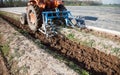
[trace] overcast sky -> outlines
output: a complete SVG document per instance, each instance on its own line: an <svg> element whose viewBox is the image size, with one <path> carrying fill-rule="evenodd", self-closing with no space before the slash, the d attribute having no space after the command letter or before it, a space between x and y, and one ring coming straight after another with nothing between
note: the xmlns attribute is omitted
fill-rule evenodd
<svg viewBox="0 0 120 75"><path fill-rule="evenodd" d="M102 0L103 4L120 4L120 0Z"/></svg>

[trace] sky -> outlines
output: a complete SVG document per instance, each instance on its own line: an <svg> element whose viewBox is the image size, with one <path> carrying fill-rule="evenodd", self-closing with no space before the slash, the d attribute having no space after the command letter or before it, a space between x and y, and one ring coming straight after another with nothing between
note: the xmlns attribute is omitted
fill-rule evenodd
<svg viewBox="0 0 120 75"><path fill-rule="evenodd" d="M120 4L120 0L102 0L103 4Z"/></svg>

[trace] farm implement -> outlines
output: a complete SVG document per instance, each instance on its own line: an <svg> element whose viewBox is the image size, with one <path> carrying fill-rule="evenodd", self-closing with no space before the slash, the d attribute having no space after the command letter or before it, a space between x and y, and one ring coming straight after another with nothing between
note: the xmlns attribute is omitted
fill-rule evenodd
<svg viewBox="0 0 120 75"><path fill-rule="evenodd" d="M66 9L62 0L29 0L28 5L26 9L26 13L22 13L20 20L22 24L24 24L28 23L29 28L34 32L39 31L46 35L48 38L48 36L52 36L56 34L57 34L57 27L58 25L62 25L74 28L75 26L80 27L85 27L84 20L83 20L78 17L74 17L71 13L71 12Z"/></svg>

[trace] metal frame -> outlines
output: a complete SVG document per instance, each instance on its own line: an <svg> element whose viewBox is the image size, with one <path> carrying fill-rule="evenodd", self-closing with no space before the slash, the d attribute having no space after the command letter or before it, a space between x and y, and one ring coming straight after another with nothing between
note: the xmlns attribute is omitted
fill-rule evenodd
<svg viewBox="0 0 120 75"><path fill-rule="evenodd" d="M39 29L40 31L48 36L50 32L50 31L47 30L47 27L51 28L51 32L53 33L57 33L55 30L54 24L52 22L53 19L58 18L59 19L60 18L64 18L65 20L66 26L70 26L72 27L76 26L72 24L71 19L75 19L77 21L78 19L71 15L70 11L59 11L57 8L56 11L48 11L42 12L42 15L43 23L41 28L43 29ZM80 23L77 22L78 26L80 27ZM49 22L49 23L48 24L48 22Z"/></svg>
<svg viewBox="0 0 120 75"><path fill-rule="evenodd" d="M47 12L42 12L43 22L43 24L48 24L48 20L53 20L51 19L58 18L59 19L60 18L64 18L66 22L66 25L69 26L69 16L71 15L70 12L71 11L49 11Z"/></svg>

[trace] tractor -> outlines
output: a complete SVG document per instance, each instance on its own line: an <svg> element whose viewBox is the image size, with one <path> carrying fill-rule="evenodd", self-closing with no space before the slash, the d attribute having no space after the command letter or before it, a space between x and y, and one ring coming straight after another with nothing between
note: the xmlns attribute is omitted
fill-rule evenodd
<svg viewBox="0 0 120 75"><path fill-rule="evenodd" d="M20 19L21 24L25 25L26 24L28 23L29 28L34 32L39 31L46 35L47 36L48 36L52 35L57 34L56 27L58 23L61 24L72 27L73 29L75 25L79 27L81 27L82 24L81 23L79 19L80 18L74 18L76 17L72 16L70 11L67 11L67 10L64 5L64 2L61 0L29 0L28 5L27 3L26 13L22 13Z"/></svg>

